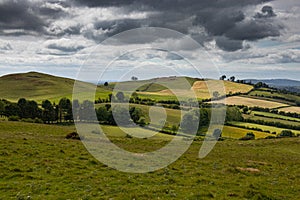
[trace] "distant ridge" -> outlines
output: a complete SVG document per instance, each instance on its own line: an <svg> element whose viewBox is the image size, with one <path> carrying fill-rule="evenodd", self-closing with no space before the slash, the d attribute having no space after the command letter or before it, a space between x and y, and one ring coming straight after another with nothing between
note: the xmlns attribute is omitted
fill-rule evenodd
<svg viewBox="0 0 300 200"><path fill-rule="evenodd" d="M21 97L35 100L40 101L47 99L51 100L63 97L67 97L71 98L73 87L75 80L73 79L55 76L38 72L29 72L25 73L21 73L5 75L0 78L0 88L2 88L0 91L0 98L9 100L13 101L17 101ZM82 87L87 87L92 84L81 82Z"/></svg>
<svg viewBox="0 0 300 200"><path fill-rule="evenodd" d="M254 84L258 82L263 82L271 86L289 87L300 87L300 81L293 80L289 79L247 79L244 81L249 82L254 83Z"/></svg>
<svg viewBox="0 0 300 200"><path fill-rule="evenodd" d="M279 89L286 90L292 92L300 93L300 81L288 79L247 79L244 81L249 82L254 83L254 84L259 82L263 82L272 87Z"/></svg>

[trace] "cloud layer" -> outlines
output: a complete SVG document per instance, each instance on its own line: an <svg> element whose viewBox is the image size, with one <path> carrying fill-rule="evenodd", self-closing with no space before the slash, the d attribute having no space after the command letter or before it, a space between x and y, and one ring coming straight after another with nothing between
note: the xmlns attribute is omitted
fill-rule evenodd
<svg viewBox="0 0 300 200"><path fill-rule="evenodd" d="M56 1L51 0L45 1L30 0L20 1L15 1L5 0L0 2L0 31L5 35L20 35L33 34L57 37L61 37L67 35L81 35L96 42L100 42L105 38L129 29L147 26L170 28L192 36L202 44L207 41L216 40L219 47L226 51L235 51L243 48L243 41L253 41L269 37L276 37L280 35L280 31L282 27L276 19L276 14L271 6L263 6L261 11L251 16L246 16L246 10L270 1L271 0L224 0L218 1L204 0L200 1L196 0L187 1L177 0L162 0L158 1L138 0L129 0L125 1L107 0L102 1L90 0ZM203 28L201 33L192 30Z"/></svg>

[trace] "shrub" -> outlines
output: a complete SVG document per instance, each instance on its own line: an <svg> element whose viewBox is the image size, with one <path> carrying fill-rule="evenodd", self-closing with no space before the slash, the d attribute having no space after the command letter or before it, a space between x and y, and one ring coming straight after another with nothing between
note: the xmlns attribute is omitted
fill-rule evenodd
<svg viewBox="0 0 300 200"><path fill-rule="evenodd" d="M66 139L69 139L80 140L80 138L77 132L72 132L66 135Z"/></svg>
<svg viewBox="0 0 300 200"><path fill-rule="evenodd" d="M8 121L19 121L20 118L17 116L9 116L8 119Z"/></svg>
<svg viewBox="0 0 300 200"><path fill-rule="evenodd" d="M275 139L277 137L273 136L269 136L265 137L265 139Z"/></svg>
<svg viewBox="0 0 300 200"><path fill-rule="evenodd" d="M254 140L255 138L255 136L253 132L248 132L250 133L248 133L243 137L239 139L241 140Z"/></svg>
<svg viewBox="0 0 300 200"><path fill-rule="evenodd" d="M34 121L34 123L44 123L43 120L39 118L35 118Z"/></svg>
<svg viewBox="0 0 300 200"><path fill-rule="evenodd" d="M288 130L282 130L279 136L280 137L294 137L295 135L292 131Z"/></svg>
<svg viewBox="0 0 300 200"><path fill-rule="evenodd" d="M34 123L34 119L28 118L22 118L21 121L24 122L30 123Z"/></svg>
<svg viewBox="0 0 300 200"><path fill-rule="evenodd" d="M217 140L221 140L222 135L222 131L219 129L215 129L212 135L213 135L213 137Z"/></svg>

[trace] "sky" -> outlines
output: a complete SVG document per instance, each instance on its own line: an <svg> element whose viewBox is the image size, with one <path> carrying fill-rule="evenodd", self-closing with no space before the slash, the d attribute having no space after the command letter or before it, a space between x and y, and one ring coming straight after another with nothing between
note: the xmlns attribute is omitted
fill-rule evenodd
<svg viewBox="0 0 300 200"><path fill-rule="evenodd" d="M95 65L99 71L103 71L112 60L116 60L104 79L111 80L126 74L126 78L136 74L139 78L173 75L168 68L174 66L179 75L196 76L190 68L190 61L203 71L202 75L217 79L215 74L209 72L213 65L217 66L219 73L234 76L240 79L253 78L263 79L278 78L284 78L300 80L300 1L296 0L161 0L45 0L0 0L0 76L7 74L32 71L42 72L67 77L76 78L80 69L86 65ZM146 37L133 35L130 41L119 39L104 46L100 44L130 29L158 27L178 32L186 37L177 37L166 34L161 34L159 39L150 39ZM137 50L127 54L125 49L142 49L145 45L165 47L174 52L146 50ZM192 47L186 38L190 37L197 42L201 48ZM129 71L137 65L142 66L138 71L129 75ZM205 58L206 52L209 56L209 61Z"/></svg>

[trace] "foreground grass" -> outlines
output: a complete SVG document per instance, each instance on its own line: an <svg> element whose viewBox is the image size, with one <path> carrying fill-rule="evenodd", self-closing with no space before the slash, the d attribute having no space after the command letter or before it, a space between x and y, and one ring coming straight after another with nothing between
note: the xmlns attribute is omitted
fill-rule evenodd
<svg viewBox="0 0 300 200"><path fill-rule="evenodd" d="M148 174L135 174L121 173L102 164L93 158L86 150L80 141L63 139L66 134L74 130L74 126L62 126L22 123L21 122L0 122L0 199L122 199L252 199L299 199L300 181L300 138L286 139L246 141L230 140L219 142L210 154L203 159L198 159L198 152L202 142L194 142L188 151L178 160L166 168ZM112 141L116 142L132 151L142 147L150 150L155 146L159 146L168 142L169 138L143 139L130 139L121 134L111 136ZM257 169L250 170L246 168Z"/></svg>

